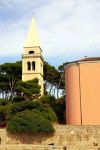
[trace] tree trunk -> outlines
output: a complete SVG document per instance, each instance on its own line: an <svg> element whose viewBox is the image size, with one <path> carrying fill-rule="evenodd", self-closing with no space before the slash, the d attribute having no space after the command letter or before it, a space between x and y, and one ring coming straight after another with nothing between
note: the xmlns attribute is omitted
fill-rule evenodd
<svg viewBox="0 0 100 150"><path fill-rule="evenodd" d="M11 79L9 78L10 92L11 97L10 95L11 99L13 98L13 94L14 86L14 80L12 76Z"/></svg>

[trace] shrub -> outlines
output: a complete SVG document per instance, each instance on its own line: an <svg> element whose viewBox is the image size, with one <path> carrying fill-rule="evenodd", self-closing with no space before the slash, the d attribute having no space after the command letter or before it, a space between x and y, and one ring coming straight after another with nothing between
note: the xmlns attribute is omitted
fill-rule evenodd
<svg viewBox="0 0 100 150"><path fill-rule="evenodd" d="M65 100L63 96L62 98L58 99L56 105L55 105L52 107L57 116L59 123L65 123L65 114L64 116L65 112Z"/></svg>
<svg viewBox="0 0 100 150"><path fill-rule="evenodd" d="M38 80L36 77L34 80L24 81L25 82L21 81L21 80L16 83L16 90L18 94L24 93L23 94L23 95L26 101L27 100L32 100L34 98L35 100L38 94L39 97L40 93L40 85L38 84Z"/></svg>
<svg viewBox="0 0 100 150"><path fill-rule="evenodd" d="M9 114L5 111L4 110L0 110L0 127L6 126Z"/></svg>
<svg viewBox="0 0 100 150"><path fill-rule="evenodd" d="M20 96L15 97L13 98L13 102L17 102L24 101L24 97Z"/></svg>
<svg viewBox="0 0 100 150"><path fill-rule="evenodd" d="M6 124L9 119L11 115L11 109L12 105L13 104L9 103L6 105L0 105L0 126L1 128L2 124L5 124L6 126Z"/></svg>
<svg viewBox="0 0 100 150"><path fill-rule="evenodd" d="M0 123L4 121L5 120L5 116L4 111L0 111Z"/></svg>
<svg viewBox="0 0 100 150"><path fill-rule="evenodd" d="M47 119L53 122L57 121L57 117L55 113L52 108L48 107L44 107L46 106L42 104L39 106L43 106L41 107L37 107L36 110L37 110Z"/></svg>
<svg viewBox="0 0 100 150"><path fill-rule="evenodd" d="M39 100L40 102L47 106L51 107L52 109L55 113L58 119L59 123L64 123L65 121L64 115L65 111L65 97L61 97L60 99L55 99L55 97L53 96L47 95L42 96Z"/></svg>
<svg viewBox="0 0 100 150"><path fill-rule="evenodd" d="M51 106L55 104L56 100L54 96L49 95L45 95L43 96L38 100L42 103L44 104L48 104L46 105Z"/></svg>
<svg viewBox="0 0 100 150"><path fill-rule="evenodd" d="M8 121L8 125L7 128L9 132L14 132L12 133L21 132L28 132L32 133L43 132L54 132L54 130L51 123L46 119L37 111L22 111L24 112L17 113L16 116L12 117L11 120Z"/></svg>
<svg viewBox="0 0 100 150"><path fill-rule="evenodd" d="M27 109L31 110L30 109L38 108L40 104L38 102L28 101L22 101L24 102L15 103L13 104L11 110L12 114L23 111Z"/></svg>
<svg viewBox="0 0 100 150"><path fill-rule="evenodd" d="M46 110L41 112L41 113L44 117L52 122L53 122L57 121L57 117L55 113L52 108L46 108L48 109L44 109Z"/></svg>
<svg viewBox="0 0 100 150"><path fill-rule="evenodd" d="M18 112L20 112L26 110L33 110L31 109L35 110L34 109L39 111L39 113L40 111L42 115L47 119L53 122L58 120L57 119L55 112L52 110L53 109L47 106L45 108L45 105L37 101L33 102L34 101L25 101L27 102L23 101L25 102L21 102L13 104L12 108L11 109L11 113L14 114Z"/></svg>
<svg viewBox="0 0 100 150"><path fill-rule="evenodd" d="M7 105L9 101L8 99L0 99L0 105Z"/></svg>

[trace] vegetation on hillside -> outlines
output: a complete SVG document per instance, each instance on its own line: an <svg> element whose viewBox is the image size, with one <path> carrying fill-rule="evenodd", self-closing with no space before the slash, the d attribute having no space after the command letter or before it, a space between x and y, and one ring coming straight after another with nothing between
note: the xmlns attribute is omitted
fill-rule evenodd
<svg viewBox="0 0 100 150"><path fill-rule="evenodd" d="M41 97L40 96L40 87L38 84L38 79L31 80L25 82L21 81L22 71L22 63L20 60L19 62L2 64L0 67L0 95L2 99L0 99L0 127L7 127L7 130L11 132L33 132L31 133L40 132L54 132L54 130L52 124L53 123L57 122L62 123L64 123L65 101L64 90L64 64L62 65L57 69L53 66L46 62L44 62L44 67L45 95ZM59 91L62 90L62 97L59 98ZM55 93L57 90L57 98L55 98Z"/></svg>

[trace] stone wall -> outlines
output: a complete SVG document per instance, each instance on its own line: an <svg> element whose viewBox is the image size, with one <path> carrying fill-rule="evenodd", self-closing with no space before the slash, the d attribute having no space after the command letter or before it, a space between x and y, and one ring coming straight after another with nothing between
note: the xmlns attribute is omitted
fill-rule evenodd
<svg viewBox="0 0 100 150"><path fill-rule="evenodd" d="M100 146L100 126L76 126L58 125L54 125L55 131L56 132L52 135L53 134L34 134L36 135L28 134L21 134L23 133L17 134L11 134L7 132L6 133L6 129L0 129L0 137L1 145L4 144L14 145L15 144L19 145L20 144L32 144L37 145L37 148L39 145L43 145L47 146L46 148L46 150L48 150L47 147L51 148L50 150L52 149L53 146L58 146L64 147L65 145L68 149L69 146L72 150L74 145L74 147L82 147L86 146L86 147L99 148ZM41 150L45 150L45 149L41 149ZM0 149L1 150L1 147Z"/></svg>
<svg viewBox="0 0 100 150"><path fill-rule="evenodd" d="M31 145L27 144L23 144L25 145L20 144L18 145L0 145L0 150L64 150L62 146L55 146L57 147L53 146L49 146L39 145L33 145L29 144Z"/></svg>
<svg viewBox="0 0 100 150"><path fill-rule="evenodd" d="M37 146L38 145L33 145L29 144L31 145L27 144L28 145L24 144L25 145L18 144L20 145L0 145L0 150L65 150L62 146L49 146L39 145ZM75 147L67 147L66 150L96 150L100 150L99 148L93 147L85 147L87 146L82 147L78 146L73 146Z"/></svg>

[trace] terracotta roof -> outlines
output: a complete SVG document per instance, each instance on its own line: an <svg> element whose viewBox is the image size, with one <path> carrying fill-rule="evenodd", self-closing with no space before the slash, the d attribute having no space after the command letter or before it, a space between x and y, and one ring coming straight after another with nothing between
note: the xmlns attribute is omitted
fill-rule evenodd
<svg viewBox="0 0 100 150"><path fill-rule="evenodd" d="M100 62L100 57L86 57L88 58L84 58L78 61L98 61L99 60Z"/></svg>
<svg viewBox="0 0 100 150"><path fill-rule="evenodd" d="M96 61L100 61L100 57L86 57L82 59L76 61L70 62L66 65L65 66L65 67L70 65L74 63L83 62Z"/></svg>

